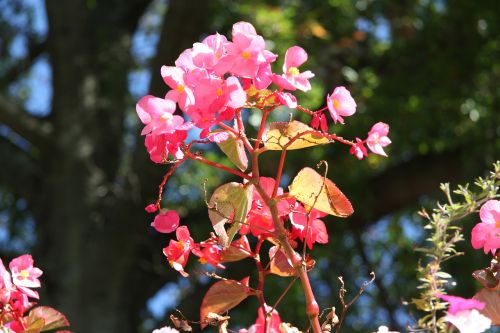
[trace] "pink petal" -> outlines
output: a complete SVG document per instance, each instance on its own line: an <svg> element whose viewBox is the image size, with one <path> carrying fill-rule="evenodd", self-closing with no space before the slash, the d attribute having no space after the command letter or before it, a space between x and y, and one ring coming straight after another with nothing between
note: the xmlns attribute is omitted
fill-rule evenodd
<svg viewBox="0 0 500 333"><path fill-rule="evenodd" d="M492 224L500 223L500 201L498 200L489 200L481 207L479 215L480 215L480 218L483 223Z"/></svg>
<svg viewBox="0 0 500 333"><path fill-rule="evenodd" d="M176 211L170 210L171 211L161 212L156 216L153 223L150 225L155 228L158 232L163 233L170 233L174 231L178 228L179 224L179 216Z"/></svg>
<svg viewBox="0 0 500 333"><path fill-rule="evenodd" d="M286 73L290 67L298 67L308 60L308 56L306 52L303 48L302 48L298 46L294 46L289 48L286 52L285 56L285 60L283 68L284 73Z"/></svg>

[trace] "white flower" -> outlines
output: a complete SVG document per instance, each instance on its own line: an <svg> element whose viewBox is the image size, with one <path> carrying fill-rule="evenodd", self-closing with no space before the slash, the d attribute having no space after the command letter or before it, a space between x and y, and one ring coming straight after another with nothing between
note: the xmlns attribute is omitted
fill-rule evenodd
<svg viewBox="0 0 500 333"><path fill-rule="evenodd" d="M158 329L155 330L151 333L179 333L179 331L177 329L169 327L170 326L165 326L165 327Z"/></svg>
<svg viewBox="0 0 500 333"><path fill-rule="evenodd" d="M445 318L445 320L453 324L462 333L479 333L483 332L491 326L491 319L481 314L478 310L474 309L465 310L452 314L448 313Z"/></svg>

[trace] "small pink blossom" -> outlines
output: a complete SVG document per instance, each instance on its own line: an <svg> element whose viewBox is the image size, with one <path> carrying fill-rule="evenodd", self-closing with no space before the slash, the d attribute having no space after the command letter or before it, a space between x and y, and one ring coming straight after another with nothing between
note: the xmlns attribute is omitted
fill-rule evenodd
<svg viewBox="0 0 500 333"><path fill-rule="evenodd" d="M307 61L308 56L305 50L298 46L293 46L286 51L283 69L284 74L280 76L275 74L273 77L273 82L281 88L288 90L294 90L298 89L304 91L308 91L312 88L308 80L314 77L314 75L310 70L302 73L298 69L303 63Z"/></svg>
<svg viewBox="0 0 500 333"><path fill-rule="evenodd" d="M1 259L0 260L0 303L4 304L8 303L11 296L11 292L13 291L13 286L10 273L8 272L3 263Z"/></svg>
<svg viewBox="0 0 500 333"><path fill-rule="evenodd" d="M18 257L14 259L9 263L9 267L12 274L13 283L19 287L34 288L40 287L40 282L38 279L43 273L40 269L33 266L34 262L31 255L26 254Z"/></svg>
<svg viewBox="0 0 500 333"><path fill-rule="evenodd" d="M372 127L368 134L368 139L367 137L366 143L368 147L373 153L388 157L383 148L391 143L391 140L387 137L389 130L389 125L382 122L378 122Z"/></svg>
<svg viewBox="0 0 500 333"><path fill-rule="evenodd" d="M194 244L194 240L190 236L189 230L186 226L182 226L177 228L176 233L177 241L171 239L168 246L163 249L164 256L166 256L171 267L178 271L183 276L187 277L188 275L184 270L184 268L187 263L189 256L190 252L193 248Z"/></svg>
<svg viewBox="0 0 500 333"><path fill-rule="evenodd" d="M350 149L349 153L353 155L355 155L358 160L362 160L364 157L368 156L367 150L365 146L364 145L364 141L358 138L356 138L356 142Z"/></svg>
<svg viewBox="0 0 500 333"><path fill-rule="evenodd" d="M174 231L178 228L180 219L178 213L173 210L161 210L159 214L155 218L151 225L153 227L160 233L170 233Z"/></svg>
<svg viewBox="0 0 500 333"><path fill-rule="evenodd" d="M317 129L321 128L321 131L325 133L329 132L328 131L328 126L327 122L326 117L322 112L315 112L311 121L311 124L310 124L312 128Z"/></svg>
<svg viewBox="0 0 500 333"><path fill-rule="evenodd" d="M466 299L461 297L441 294L437 294L436 296L444 300L449 303L448 313L455 314L464 310L476 309L480 310L484 309L485 305L484 303L474 299Z"/></svg>
<svg viewBox="0 0 500 333"><path fill-rule="evenodd" d="M145 207L145 211L149 213L153 213L157 211L158 209L157 205L155 204L150 204Z"/></svg>
<svg viewBox="0 0 500 333"><path fill-rule="evenodd" d="M349 91L345 87L342 86L335 88L332 94L327 96L327 106L334 123L341 122L339 123L344 124L343 116L349 116L353 115L356 111L357 106Z"/></svg>
<svg viewBox="0 0 500 333"><path fill-rule="evenodd" d="M297 106L297 100L295 96L289 93L284 92L280 92L275 95L278 97L279 102L283 105L287 106L289 108L296 108Z"/></svg>
<svg viewBox="0 0 500 333"><path fill-rule="evenodd" d="M166 99L158 98L150 95L146 95L140 99L136 106L136 111L142 123L146 125L140 134L143 135L152 133L155 135L174 133L180 126L184 124L184 119L180 116L174 114L176 107L176 105L174 101L170 99Z"/></svg>
<svg viewBox="0 0 500 333"><path fill-rule="evenodd" d="M282 322L278 313L274 308L269 318L269 326L266 330L266 317L263 312L262 307L259 307L258 312L258 316L255 324L250 327L246 332L251 333L266 333L264 332L273 333L282 333L282 330L280 329L280 325ZM265 305L266 312L270 312L272 308L266 304Z"/></svg>
<svg viewBox="0 0 500 333"><path fill-rule="evenodd" d="M161 74L163 78L165 83L172 89L167 93L166 98L178 103L180 110L185 111L189 107L194 104L195 101L193 93L191 89L185 81L185 72L181 68L170 66L162 66L161 70Z"/></svg>
<svg viewBox="0 0 500 333"><path fill-rule="evenodd" d="M145 145L147 150L150 155L151 160L156 163L161 163L168 159L168 155L171 155L178 159L182 158L184 155L180 148L184 142L187 137L187 131L177 131L171 134L156 135L152 134L146 135L145 141Z"/></svg>
<svg viewBox="0 0 500 333"><path fill-rule="evenodd" d="M488 200L481 208L479 213L481 221L472 229L471 236L472 245L474 249L478 249L483 248L485 254L490 252L494 255L500 247L500 200Z"/></svg>

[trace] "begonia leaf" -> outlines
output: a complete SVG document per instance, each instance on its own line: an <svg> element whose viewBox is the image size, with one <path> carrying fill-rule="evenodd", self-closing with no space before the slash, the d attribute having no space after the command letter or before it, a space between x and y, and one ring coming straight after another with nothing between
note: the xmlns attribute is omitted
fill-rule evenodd
<svg viewBox="0 0 500 333"><path fill-rule="evenodd" d="M321 133L301 122L296 120L288 122L277 122L271 123L265 128L262 139L265 147L270 150L281 150L285 149L289 150L300 149L313 146L329 143L329 139L325 138ZM293 142L290 142L293 138Z"/></svg>
<svg viewBox="0 0 500 333"><path fill-rule="evenodd" d="M269 249L270 267L270 272L277 275L285 277L295 276L297 272L290 261L286 256L284 252L281 250L279 246L274 246Z"/></svg>
<svg viewBox="0 0 500 333"><path fill-rule="evenodd" d="M341 217L347 217L353 213L353 209L351 203L332 181L324 177L311 168L306 167L299 172L293 180L289 188L291 196L305 205L309 207L312 207L324 213Z"/></svg>
<svg viewBox="0 0 500 333"><path fill-rule="evenodd" d="M250 295L251 295L250 289L242 283L234 280L223 280L215 283L209 288L202 301L200 309L200 324L202 329L207 326L207 317L209 313L221 314L233 308Z"/></svg>
<svg viewBox="0 0 500 333"><path fill-rule="evenodd" d="M37 333L41 332L45 324L45 322L43 318L38 318L32 317L34 318L29 317L28 320L28 322L25 329L24 328L23 333Z"/></svg>
<svg viewBox="0 0 500 333"><path fill-rule="evenodd" d="M230 161L242 171L246 170L248 166L248 159L244 145L242 139L237 139L235 135L227 130L229 137L224 141L216 143L220 148L226 155Z"/></svg>
<svg viewBox="0 0 500 333"><path fill-rule="evenodd" d="M50 307L46 306L40 306L31 310L29 314L29 320L35 321L39 319L43 319L44 325L41 331L46 331L69 326L70 324L66 317L58 311Z"/></svg>
<svg viewBox="0 0 500 333"><path fill-rule="evenodd" d="M492 320L492 325L500 325L500 291L483 288L478 293L477 292L473 298L485 303L485 307L480 312L487 317Z"/></svg>
<svg viewBox="0 0 500 333"><path fill-rule="evenodd" d="M251 207L253 188L252 184L243 184L232 182L220 186L213 193L209 203L209 217L212 223L215 232L219 237L220 242L223 247L227 247L230 243L244 222ZM226 232L225 225L227 223L232 224Z"/></svg>
<svg viewBox="0 0 500 333"><path fill-rule="evenodd" d="M241 260L250 256L252 252L248 241L247 237L243 235L237 240L232 242L231 245L224 249L221 254L221 262L233 262Z"/></svg>

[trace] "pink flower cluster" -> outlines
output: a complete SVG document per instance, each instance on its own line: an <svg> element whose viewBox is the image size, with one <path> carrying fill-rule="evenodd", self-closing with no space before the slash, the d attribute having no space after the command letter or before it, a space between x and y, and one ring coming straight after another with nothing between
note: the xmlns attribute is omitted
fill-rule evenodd
<svg viewBox="0 0 500 333"><path fill-rule="evenodd" d="M42 274L41 270L33 266L34 262L31 256L26 254L13 259L9 264L10 273L5 267L1 259L0 260L0 324L15 332L20 332L24 330L24 325L22 319L25 312L36 303L30 302L30 298L39 299L39 294L31 288L39 288L41 284L38 279Z"/></svg>
<svg viewBox="0 0 500 333"><path fill-rule="evenodd" d="M472 245L474 249L479 249L483 248L485 254L490 252L494 255L500 247L500 200L489 200L481 207L479 215L480 215L481 222L477 224L472 230L471 235Z"/></svg>

